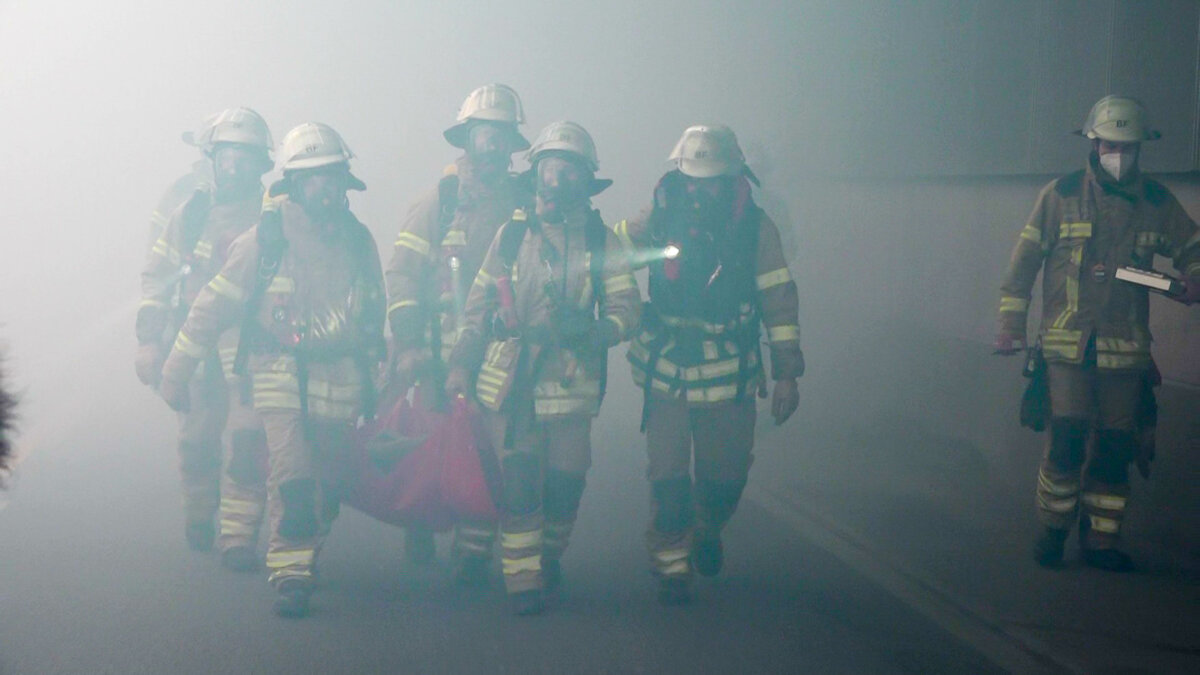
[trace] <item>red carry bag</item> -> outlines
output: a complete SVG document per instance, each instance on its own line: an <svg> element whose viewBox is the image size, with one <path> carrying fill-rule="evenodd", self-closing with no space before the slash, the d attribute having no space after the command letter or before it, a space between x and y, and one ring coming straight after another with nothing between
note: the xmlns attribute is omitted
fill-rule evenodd
<svg viewBox="0 0 1200 675"><path fill-rule="evenodd" d="M345 503L379 520L398 526L421 525L436 531L444 531L460 520L493 521L498 518L494 497L500 494L498 461L488 441L479 412L463 397L452 402L448 413L433 412L400 396L386 414L360 428L355 456L358 463L357 479L348 492Z"/></svg>

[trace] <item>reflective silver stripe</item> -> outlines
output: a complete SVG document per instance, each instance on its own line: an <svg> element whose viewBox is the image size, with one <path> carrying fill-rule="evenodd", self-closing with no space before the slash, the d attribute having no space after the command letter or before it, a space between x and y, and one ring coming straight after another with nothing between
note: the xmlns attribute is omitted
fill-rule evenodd
<svg viewBox="0 0 1200 675"><path fill-rule="evenodd" d="M1020 233L1019 237L1020 239L1030 241L1036 243L1040 243L1041 239L1041 231L1037 228L1031 225L1026 225Z"/></svg>
<svg viewBox="0 0 1200 675"><path fill-rule="evenodd" d="M1046 475L1043 471L1039 471L1038 482L1038 487L1040 491L1059 497L1074 497L1079 491L1079 483L1077 480L1055 481Z"/></svg>
<svg viewBox="0 0 1200 675"><path fill-rule="evenodd" d="M1126 508L1127 498L1122 496L1091 493L1084 493L1082 496L1083 503L1088 507L1112 511L1122 511Z"/></svg>
<svg viewBox="0 0 1200 675"><path fill-rule="evenodd" d="M195 359L204 359L207 355L209 350L193 341L181 330L177 336L174 347L182 353Z"/></svg>
<svg viewBox="0 0 1200 675"><path fill-rule="evenodd" d="M788 341L798 341L800 338L800 329L798 325L785 325L781 326L767 327L768 340L772 343Z"/></svg>
<svg viewBox="0 0 1200 675"><path fill-rule="evenodd" d="M447 232L441 243L442 246L464 246L467 244L467 240L465 231L456 229L452 229Z"/></svg>
<svg viewBox="0 0 1200 675"><path fill-rule="evenodd" d="M1092 222L1064 222L1060 224L1060 238L1088 238L1092 236Z"/></svg>
<svg viewBox="0 0 1200 675"><path fill-rule="evenodd" d="M420 303L416 300L402 300L392 304L387 308L386 313L390 315L395 310L401 309L406 307L416 306Z"/></svg>
<svg viewBox="0 0 1200 675"><path fill-rule="evenodd" d="M281 551L269 551L266 556L266 564L268 568L276 569L294 566L310 566L315 557L315 549L310 548Z"/></svg>
<svg viewBox="0 0 1200 675"><path fill-rule="evenodd" d="M239 285L231 281L222 274L217 274L208 284L208 288L218 295L222 296L234 302L242 302L245 298L245 292Z"/></svg>
<svg viewBox="0 0 1200 675"><path fill-rule="evenodd" d="M406 232L400 232L393 246L408 248L422 256L428 256L430 249L430 245L428 241L412 233Z"/></svg>
<svg viewBox="0 0 1200 675"><path fill-rule="evenodd" d="M541 569L541 554L519 558L502 558L502 572L506 575L514 575L526 572L539 572Z"/></svg>
<svg viewBox="0 0 1200 675"><path fill-rule="evenodd" d="M1011 296L1001 296L999 310L1001 312L1017 312L1022 313L1027 312L1030 304L1030 299Z"/></svg>
<svg viewBox="0 0 1200 675"><path fill-rule="evenodd" d="M542 534L541 530L532 530L534 531L515 533L501 532L501 546L507 549L518 549L540 547L542 540Z"/></svg>
<svg viewBox="0 0 1200 675"><path fill-rule="evenodd" d="M756 284L759 291L763 291L778 285L784 284L792 280L789 269L786 266L769 272L761 274L756 277Z"/></svg>
<svg viewBox="0 0 1200 675"><path fill-rule="evenodd" d="M1040 507L1051 512L1063 514L1073 512L1076 508L1078 504L1078 498L1072 497L1061 499L1055 499L1048 497L1040 496L1038 502Z"/></svg>
<svg viewBox="0 0 1200 675"><path fill-rule="evenodd" d="M1108 534L1115 534L1119 532L1120 524L1117 520L1096 515L1089 515L1090 524L1092 529L1098 532Z"/></svg>

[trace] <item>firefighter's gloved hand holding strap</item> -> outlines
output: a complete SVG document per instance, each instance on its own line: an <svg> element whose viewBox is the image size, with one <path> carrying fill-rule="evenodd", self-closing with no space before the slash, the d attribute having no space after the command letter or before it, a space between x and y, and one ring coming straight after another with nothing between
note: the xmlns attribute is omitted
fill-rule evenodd
<svg viewBox="0 0 1200 675"><path fill-rule="evenodd" d="M453 398L460 396L464 396L468 393L469 383L469 375L466 370L460 367L453 367L448 374L445 383L445 392L448 397Z"/></svg>
<svg viewBox="0 0 1200 675"><path fill-rule="evenodd" d="M1017 354L1025 349L1025 340L1023 336L1007 333L1000 333L995 337L993 345L994 350L993 353L999 355L1009 356Z"/></svg>

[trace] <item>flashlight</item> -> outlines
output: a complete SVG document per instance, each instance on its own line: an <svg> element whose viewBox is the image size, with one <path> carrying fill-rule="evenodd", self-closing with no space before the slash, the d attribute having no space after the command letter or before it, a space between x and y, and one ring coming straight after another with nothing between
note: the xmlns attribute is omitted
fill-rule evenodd
<svg viewBox="0 0 1200 675"><path fill-rule="evenodd" d="M663 248L662 253L663 258L667 260L673 260L677 258L680 252L679 247L674 244L669 244Z"/></svg>

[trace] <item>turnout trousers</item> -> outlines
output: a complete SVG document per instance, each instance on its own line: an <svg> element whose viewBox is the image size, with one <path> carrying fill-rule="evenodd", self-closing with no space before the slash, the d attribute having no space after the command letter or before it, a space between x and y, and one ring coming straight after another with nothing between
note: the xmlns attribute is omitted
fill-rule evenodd
<svg viewBox="0 0 1200 675"><path fill-rule="evenodd" d="M215 359L203 363L189 383L191 410L179 414L179 454L185 516L187 523L209 523L219 514L218 548L223 551L238 546L255 547L266 501L267 444L261 421L250 405L242 401L241 380L230 373L217 371Z"/></svg>
<svg viewBox="0 0 1200 675"><path fill-rule="evenodd" d="M591 415L568 415L535 421L531 415L504 415L488 412L487 417L488 429L503 471L504 491L501 507L500 536L503 575L507 592L515 593L543 588L542 566L543 560L559 560L566 550L576 519L591 459L590 433ZM511 442L511 447L505 447L506 435ZM510 418L514 427L509 430Z"/></svg>
<svg viewBox="0 0 1200 675"><path fill-rule="evenodd" d="M692 573L689 557L694 539L717 538L737 508L753 459L753 438L756 416L755 400L752 393L738 401L693 408L683 399L651 393L647 402L646 433L648 464L647 476L651 486L652 518L646 536L653 572L660 577L690 578Z"/></svg>
<svg viewBox="0 0 1200 675"><path fill-rule="evenodd" d="M1045 452L1039 472L1036 493L1039 518L1043 525L1058 529L1069 529L1078 522L1081 530L1081 547L1094 550L1116 547L1130 491L1127 469L1137 450L1136 418L1143 391L1145 372L1097 369L1094 343L1089 345L1082 365L1050 362L1047 370L1052 419Z"/></svg>
<svg viewBox="0 0 1200 675"><path fill-rule="evenodd" d="M266 561L269 572L269 581L275 588L285 581L296 580L309 584L313 582L319 551L339 511L342 496L353 478L352 433L355 425L352 421L326 420L310 417L307 432L299 411L282 409L260 409L270 453L269 471L267 479L267 511L270 531Z"/></svg>

